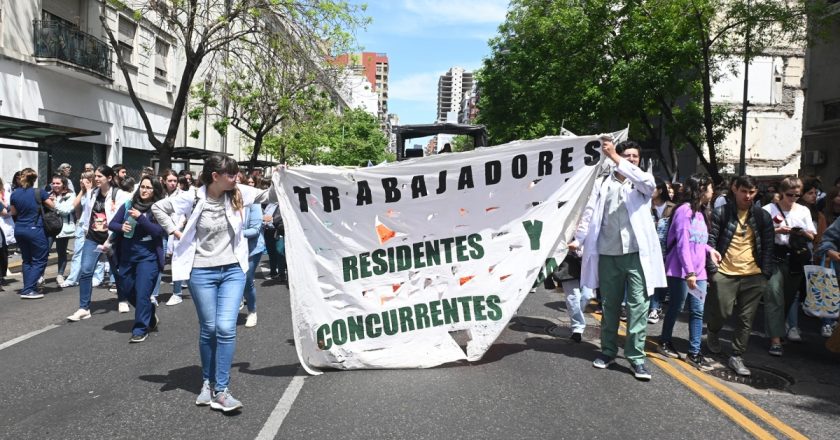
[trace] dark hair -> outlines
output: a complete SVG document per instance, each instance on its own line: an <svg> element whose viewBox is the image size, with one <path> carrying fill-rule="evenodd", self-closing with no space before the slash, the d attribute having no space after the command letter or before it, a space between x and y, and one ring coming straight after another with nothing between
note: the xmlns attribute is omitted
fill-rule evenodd
<svg viewBox="0 0 840 440"><path fill-rule="evenodd" d="M840 187L834 186L827 191L825 199L824 198L825 205L823 209L823 213L826 218L827 225L831 225L835 220L838 217L833 208L833 201L840 193Z"/></svg>
<svg viewBox="0 0 840 440"><path fill-rule="evenodd" d="M160 174L160 176L164 181L169 175L177 177L175 178L179 177L178 173L171 169L165 169Z"/></svg>
<svg viewBox="0 0 840 440"><path fill-rule="evenodd" d="M178 178L178 185L181 190L185 191L189 190L190 184L190 183L186 176L183 175Z"/></svg>
<svg viewBox="0 0 840 440"><path fill-rule="evenodd" d="M112 168L107 165L103 164L98 166L95 170L95 172L98 172L107 178L112 182L108 183L112 183L113 179L114 175L115 177L116 171Z"/></svg>
<svg viewBox="0 0 840 440"><path fill-rule="evenodd" d="M120 171L127 168L122 164L115 164L112 168L115 174L116 174Z"/></svg>
<svg viewBox="0 0 840 440"><path fill-rule="evenodd" d="M751 176L747 175L739 176L734 180L734 186L737 188L754 189L758 186L755 178Z"/></svg>
<svg viewBox="0 0 840 440"><path fill-rule="evenodd" d="M804 180L802 186L801 190L802 194L806 193L813 189L817 189L818 193L821 189L821 185L819 180L814 178Z"/></svg>
<svg viewBox="0 0 840 440"><path fill-rule="evenodd" d="M130 176L125 177L127 178L122 179L120 183L119 184L119 188L124 191L129 192L134 192L136 184L136 180L132 177Z"/></svg>
<svg viewBox="0 0 840 440"><path fill-rule="evenodd" d="M153 188L152 203L156 202L164 198L164 194L163 187L160 182L153 178L153 176L148 175L143 177L139 180L138 187L138 191L135 192L132 199L132 204L134 205L139 203L143 203L140 195L139 186L142 185L142 182L147 180L150 181L152 188Z"/></svg>
<svg viewBox="0 0 840 440"><path fill-rule="evenodd" d="M65 194L69 192L69 188L68 179L64 176L60 174L54 174L51 179L51 181L55 179L60 179L60 180L62 184L63 190Z"/></svg>
<svg viewBox="0 0 840 440"><path fill-rule="evenodd" d="M622 154L625 150L630 149L634 149L638 150L641 155L641 146L637 142L630 140L626 140L616 145L615 150L618 154Z"/></svg>
<svg viewBox="0 0 840 440"><path fill-rule="evenodd" d="M701 212L705 211L705 205L701 202L701 198L704 194L709 186L713 184L712 178L705 174L694 174L685 180L682 201L684 203L688 203L692 209L692 213Z"/></svg>
<svg viewBox="0 0 840 440"><path fill-rule="evenodd" d="M21 172L22 171L16 171L13 176L11 183L10 181L11 189L13 191L18 188L21 187L19 179Z"/></svg>
<svg viewBox="0 0 840 440"><path fill-rule="evenodd" d="M661 179L656 178L656 189L659 190L659 198L664 202L670 202L672 201L668 187L668 183Z"/></svg>

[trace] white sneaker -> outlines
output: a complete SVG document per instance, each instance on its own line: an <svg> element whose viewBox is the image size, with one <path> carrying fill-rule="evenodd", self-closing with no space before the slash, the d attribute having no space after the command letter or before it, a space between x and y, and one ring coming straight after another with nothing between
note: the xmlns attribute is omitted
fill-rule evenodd
<svg viewBox="0 0 840 440"><path fill-rule="evenodd" d="M244 307L245 305L245 301L244 298L243 298L240 303L239 308L240 312Z"/></svg>
<svg viewBox="0 0 840 440"><path fill-rule="evenodd" d="M60 285L64 283L65 281L65 279L63 275L57 275L56 279L56 283Z"/></svg>
<svg viewBox="0 0 840 440"><path fill-rule="evenodd" d="M830 324L826 324L821 326L821 336L827 338L831 337L833 333L834 329L834 327Z"/></svg>
<svg viewBox="0 0 840 440"><path fill-rule="evenodd" d="M42 276L41 276L38 281L37 284L38 287L43 287L45 283L45 278Z"/></svg>
<svg viewBox="0 0 840 440"><path fill-rule="evenodd" d="M256 312L252 313L248 313L247 317L246 318L245 327L253 327L257 325L257 316Z"/></svg>
<svg viewBox="0 0 840 440"><path fill-rule="evenodd" d="M157 307L159 305L157 296L151 296L151 303L155 306Z"/></svg>
<svg viewBox="0 0 840 440"><path fill-rule="evenodd" d="M73 287L79 284L68 280L66 280L59 284L59 287L64 288Z"/></svg>
<svg viewBox="0 0 840 440"><path fill-rule="evenodd" d="M117 289L116 285L111 285L109 288L109 292L112 293L117 293Z"/></svg>
<svg viewBox="0 0 840 440"><path fill-rule="evenodd" d="M177 295L173 294L166 303L167 306L172 306L177 305L183 302L181 295Z"/></svg>
<svg viewBox="0 0 840 440"><path fill-rule="evenodd" d="M801 342L802 338L799 330L798 327L793 327L788 329L786 337L788 341L795 342Z"/></svg>
<svg viewBox="0 0 840 440"><path fill-rule="evenodd" d="M81 309L81 308L76 311L76 312L69 316L67 318L68 321L77 322L80 320L84 319L88 319L92 316L89 310Z"/></svg>
<svg viewBox="0 0 840 440"><path fill-rule="evenodd" d="M130 311L129 307L129 303L126 301L120 301L118 305L118 309L119 313L127 313Z"/></svg>

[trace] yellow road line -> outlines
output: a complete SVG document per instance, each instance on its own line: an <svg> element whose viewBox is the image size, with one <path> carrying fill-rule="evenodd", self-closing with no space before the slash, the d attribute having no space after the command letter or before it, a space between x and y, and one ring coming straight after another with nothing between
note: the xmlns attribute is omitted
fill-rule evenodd
<svg viewBox="0 0 840 440"><path fill-rule="evenodd" d="M712 406L721 412L743 428L757 439L768 439L775 438L772 434L758 425L732 406L711 392L707 390L680 372L666 361L660 359L655 357L648 358L661 369L676 379L684 385L690 390L704 399Z"/></svg>
<svg viewBox="0 0 840 440"><path fill-rule="evenodd" d="M805 440L808 438L788 425L782 422L746 398L709 376L682 362L675 362L684 369L713 388L719 391L739 405L751 412L783 434L794 440Z"/></svg>
<svg viewBox="0 0 840 440"><path fill-rule="evenodd" d="M771 433L765 430L748 418L734 407L723 400L715 394L710 392L671 365L669 361L661 359L657 356L649 356L652 362L668 374L676 379L692 391L739 425L756 438L775 438ZM795 440L807 439L808 438L771 415L747 399L703 373L682 362L677 362L682 368L728 397L745 409L751 412L788 437ZM619 330L619 335L626 336L625 325L621 322ZM594 314L589 314L597 321L601 322L601 316ZM647 340L655 345L654 341Z"/></svg>

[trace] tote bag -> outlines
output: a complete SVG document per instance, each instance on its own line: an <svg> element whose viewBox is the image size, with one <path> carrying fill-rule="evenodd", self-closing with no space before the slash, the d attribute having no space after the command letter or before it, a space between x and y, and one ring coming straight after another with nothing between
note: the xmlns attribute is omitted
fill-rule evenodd
<svg viewBox="0 0 840 440"><path fill-rule="evenodd" d="M825 259L823 259L823 265L804 265L804 271L806 282L806 297L803 306L803 311L810 316L824 318L836 318L840 317L840 288L838 288L838 281L836 271L834 267L825 267Z"/></svg>

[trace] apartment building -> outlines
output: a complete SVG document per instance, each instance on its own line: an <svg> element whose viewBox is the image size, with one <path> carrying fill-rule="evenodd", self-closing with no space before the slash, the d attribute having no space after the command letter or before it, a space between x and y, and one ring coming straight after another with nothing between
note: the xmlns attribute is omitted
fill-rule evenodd
<svg viewBox="0 0 840 440"><path fill-rule="evenodd" d="M440 76L438 83L437 108L436 122L457 122L462 103L463 97L468 95L473 85L473 74L460 67L456 66L451 68L444 74Z"/></svg>
<svg viewBox="0 0 840 440"><path fill-rule="evenodd" d="M386 53L366 52L346 54L340 55L333 60L334 64L352 69L358 72L366 77L369 83L373 86L372 90L376 93L378 99L376 116L384 126L387 122L388 114L389 61Z"/></svg>
<svg viewBox="0 0 840 440"><path fill-rule="evenodd" d="M121 52L130 64L129 71L135 89L146 110L155 133L162 138L168 126L179 71L175 38L145 19L136 20L133 14L125 13L100 0L0 0L0 173L7 181L15 171L27 166L37 168L41 176L48 176L62 161L73 165L75 179L85 163L124 163L135 169L154 163L154 149L148 141L145 127L129 96L127 86L106 36L100 16L104 16L109 28L118 36Z"/></svg>
<svg viewBox="0 0 840 440"><path fill-rule="evenodd" d="M802 147L801 174L822 176L824 188L831 186L836 179L840 178L840 80L840 29L840 1L834 0L829 10L825 38L816 38L806 51L806 75L803 82L805 90L805 106L802 139Z"/></svg>

